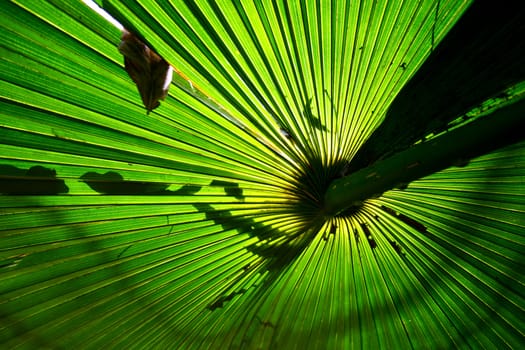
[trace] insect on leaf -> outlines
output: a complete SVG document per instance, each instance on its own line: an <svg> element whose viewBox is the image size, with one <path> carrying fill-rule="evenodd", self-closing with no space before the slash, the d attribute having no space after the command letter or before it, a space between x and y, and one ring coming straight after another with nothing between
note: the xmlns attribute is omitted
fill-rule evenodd
<svg viewBox="0 0 525 350"><path fill-rule="evenodd" d="M160 105L159 100L164 100L167 94L172 78L173 69L165 60L152 50L134 34L124 29L118 49L124 57L125 68L129 75L136 84L148 114Z"/></svg>

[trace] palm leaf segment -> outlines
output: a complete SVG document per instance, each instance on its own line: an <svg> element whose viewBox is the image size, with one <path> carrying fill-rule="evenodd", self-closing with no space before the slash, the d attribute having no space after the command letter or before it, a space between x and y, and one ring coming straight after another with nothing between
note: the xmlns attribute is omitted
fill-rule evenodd
<svg viewBox="0 0 525 350"><path fill-rule="evenodd" d="M388 349L517 346L523 341L524 275L523 173L525 166L523 141L478 157L465 166L446 169L331 215L319 215L326 189L344 170L382 121L397 94L422 65L471 4L457 1L422 2L246 2L194 3L162 1L104 2L105 8L140 35L177 71L167 99L147 117L117 49L121 33L82 4L63 1L3 3L1 27L0 189L4 195L0 197L0 339L6 347L81 346L93 348L384 348ZM481 116L495 105L519 99L523 90L518 81L505 94L473 109L466 116Z"/></svg>

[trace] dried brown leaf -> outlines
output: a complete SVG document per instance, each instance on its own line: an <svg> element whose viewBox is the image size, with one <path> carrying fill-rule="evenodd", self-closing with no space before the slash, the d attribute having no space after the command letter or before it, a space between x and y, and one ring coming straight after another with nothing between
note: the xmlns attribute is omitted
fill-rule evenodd
<svg viewBox="0 0 525 350"><path fill-rule="evenodd" d="M168 91L172 76L172 68L165 60L152 50L135 35L127 30L123 30L121 41L118 47L119 51L124 57L125 68L129 75L135 83L138 89L145 107L149 113L160 105L159 100L164 100Z"/></svg>

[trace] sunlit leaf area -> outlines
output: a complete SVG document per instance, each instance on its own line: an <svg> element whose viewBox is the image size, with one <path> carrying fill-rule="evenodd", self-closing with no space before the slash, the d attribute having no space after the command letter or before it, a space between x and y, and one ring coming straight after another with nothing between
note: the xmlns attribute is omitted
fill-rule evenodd
<svg viewBox="0 0 525 350"><path fill-rule="evenodd" d="M440 46L472 5L472 1L260 1L98 0L98 4L164 58L175 70L167 98L148 115L118 48L123 32L79 0L16 1L2 1L0 12L0 349L27 349L516 349L525 343L525 143L522 139L381 193L329 215L323 212L324 194L331 181L352 173L352 161L384 119L396 97ZM525 97L524 81L508 81L505 92L472 105L445 125L423 129L427 134L404 139L415 145L437 139L451 128L481 119L493 110ZM411 127L404 119L397 129Z"/></svg>

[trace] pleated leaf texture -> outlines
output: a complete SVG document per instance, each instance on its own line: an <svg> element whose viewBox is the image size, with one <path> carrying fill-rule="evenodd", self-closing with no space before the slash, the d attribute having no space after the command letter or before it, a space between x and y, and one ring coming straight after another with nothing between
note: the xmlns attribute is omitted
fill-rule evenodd
<svg viewBox="0 0 525 350"><path fill-rule="evenodd" d="M99 4L153 47L175 70L168 97L149 116L117 50L122 32L79 1L2 1L0 28L0 343L4 349L376 349L518 348L524 344L525 142L519 142L484 154L459 167L451 167L365 200L360 205L328 218L318 213L324 190L341 172L383 120L392 101L468 9L471 1L136 1L104 1Z"/></svg>

